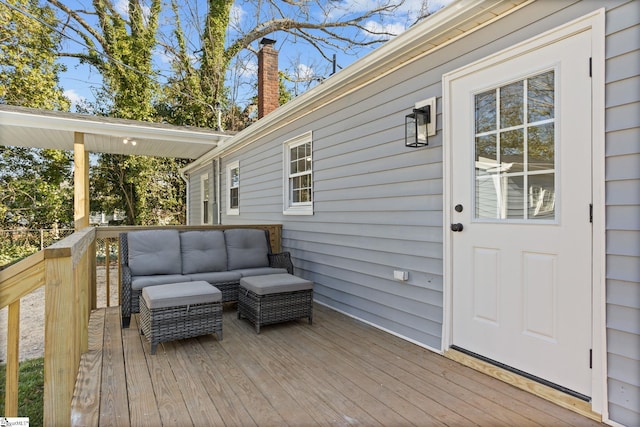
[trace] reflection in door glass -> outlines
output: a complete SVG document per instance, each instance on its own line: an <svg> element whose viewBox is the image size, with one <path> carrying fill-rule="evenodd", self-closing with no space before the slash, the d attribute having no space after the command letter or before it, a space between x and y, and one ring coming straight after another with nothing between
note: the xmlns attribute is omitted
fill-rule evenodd
<svg viewBox="0 0 640 427"><path fill-rule="evenodd" d="M555 130L555 72L552 70L475 95L475 141L474 148L475 170L475 217L479 219L518 220L555 220L556 204L555 178L556 171L555 158L556 145Z"/></svg>

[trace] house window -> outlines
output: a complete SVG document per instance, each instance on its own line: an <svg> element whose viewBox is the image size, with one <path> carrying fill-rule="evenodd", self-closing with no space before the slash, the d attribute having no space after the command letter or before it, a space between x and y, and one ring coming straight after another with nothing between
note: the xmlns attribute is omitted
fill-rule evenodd
<svg viewBox="0 0 640 427"><path fill-rule="evenodd" d="M227 215L239 215L239 185L240 187L239 178L239 161L228 164L226 169L227 183Z"/></svg>
<svg viewBox="0 0 640 427"><path fill-rule="evenodd" d="M289 215L309 215L313 214L313 176L312 171L313 167L312 156L312 133L308 132L285 142L284 147L284 206L283 213Z"/></svg>
<svg viewBox="0 0 640 427"><path fill-rule="evenodd" d="M209 178L208 174L203 176L201 180L202 214L202 224L207 224L211 221L209 220L210 202L210 191Z"/></svg>
<svg viewBox="0 0 640 427"><path fill-rule="evenodd" d="M475 95L475 218L490 220L523 220L528 221L555 220L556 199L555 72L551 70Z"/></svg>

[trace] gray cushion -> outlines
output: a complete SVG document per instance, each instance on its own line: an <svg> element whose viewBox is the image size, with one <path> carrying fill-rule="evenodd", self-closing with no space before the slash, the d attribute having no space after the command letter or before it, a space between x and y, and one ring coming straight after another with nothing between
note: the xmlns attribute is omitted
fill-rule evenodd
<svg viewBox="0 0 640 427"><path fill-rule="evenodd" d="M239 282L241 275L239 272L228 272L224 271L222 272L198 273L186 275L193 281L205 281L211 284L230 282Z"/></svg>
<svg viewBox="0 0 640 427"><path fill-rule="evenodd" d="M168 275L135 276L132 277L132 289L137 290L143 289L144 287L151 286L182 282L188 282L192 280L188 276L176 274L170 274Z"/></svg>
<svg viewBox="0 0 640 427"><path fill-rule="evenodd" d="M273 275L255 276L243 278L240 281L240 287L251 291L259 295L265 295L277 293L307 290L313 289L313 282L288 274L275 274Z"/></svg>
<svg viewBox="0 0 640 427"><path fill-rule="evenodd" d="M170 307L189 306L187 305L209 303L221 301L222 295L220 291L208 283L203 281L179 283L161 285L144 288L142 291L142 296L148 308L155 309Z"/></svg>
<svg viewBox="0 0 640 427"><path fill-rule="evenodd" d="M227 267L227 258L224 234L221 230L208 230L206 231L189 231L180 233L180 241L182 257L182 274L225 271Z"/></svg>
<svg viewBox="0 0 640 427"><path fill-rule="evenodd" d="M268 253L269 249L265 231L256 229L240 229L229 229L224 231L227 249L228 265L229 270L263 267L269 267Z"/></svg>
<svg viewBox="0 0 640 427"><path fill-rule="evenodd" d="M180 248L180 240L178 230L145 230L143 231L128 232L128 244L129 260L128 264L131 270L132 276L167 274L181 274L182 270Z"/></svg>
<svg viewBox="0 0 640 427"><path fill-rule="evenodd" d="M238 273L243 277L256 276L274 274L285 274L289 272L284 268L260 267L261 268L256 268L233 270Z"/></svg>

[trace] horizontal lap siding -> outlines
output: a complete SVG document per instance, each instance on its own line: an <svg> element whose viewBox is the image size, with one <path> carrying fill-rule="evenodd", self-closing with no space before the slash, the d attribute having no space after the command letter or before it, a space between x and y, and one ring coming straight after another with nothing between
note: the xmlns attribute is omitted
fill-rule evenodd
<svg viewBox="0 0 640 427"><path fill-rule="evenodd" d="M188 189L189 193L189 215L187 224L192 225L202 225L202 202L201 198L202 194L201 184L201 176L207 172L208 168L201 168L191 173L188 179L189 183Z"/></svg>
<svg viewBox="0 0 640 427"><path fill-rule="evenodd" d="M631 1L607 11L606 67L606 188L607 314L608 370L609 415L611 419L625 425L640 425L640 24L640 3Z"/></svg>
<svg viewBox="0 0 640 427"><path fill-rule="evenodd" d="M226 216L223 205L223 223L275 222L283 224L283 247L292 252L297 274L314 281L317 300L378 326L432 348L441 348L443 305L443 222L442 117L441 76L448 72L594 11L599 2L535 2L499 21L443 48L304 116L255 143L223 157L221 171L230 162L240 160L240 216ZM639 169L640 141L638 127L640 104L637 100L639 39L637 2L606 2L607 13L606 163L607 291L610 415L613 420L626 424L638 418L638 383L624 374L637 372L640 345L639 330L628 325L638 324L638 288L640 280L640 182ZM314 216L282 215L282 143L308 131L313 130ZM404 118L415 102L437 96L437 136L430 139L430 147L416 150L404 147ZM393 281L393 270L409 271L408 282Z"/></svg>

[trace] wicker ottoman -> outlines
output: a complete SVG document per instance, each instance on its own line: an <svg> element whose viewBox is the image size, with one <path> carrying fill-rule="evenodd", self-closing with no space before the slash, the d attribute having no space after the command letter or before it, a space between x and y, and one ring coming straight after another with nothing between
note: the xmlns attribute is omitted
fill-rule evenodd
<svg viewBox="0 0 640 427"><path fill-rule="evenodd" d="M140 315L141 331L151 343L151 355L156 353L157 343L216 333L218 340L222 340L222 294L217 288L204 281L195 281L180 283L151 286L143 288L140 300Z"/></svg>
<svg viewBox="0 0 640 427"><path fill-rule="evenodd" d="M240 279L240 286L238 298L238 318L246 318L255 325L256 331L259 335L261 326L264 325L306 318L312 323L313 286L313 282L288 274L272 274L268 275L244 277Z"/></svg>

